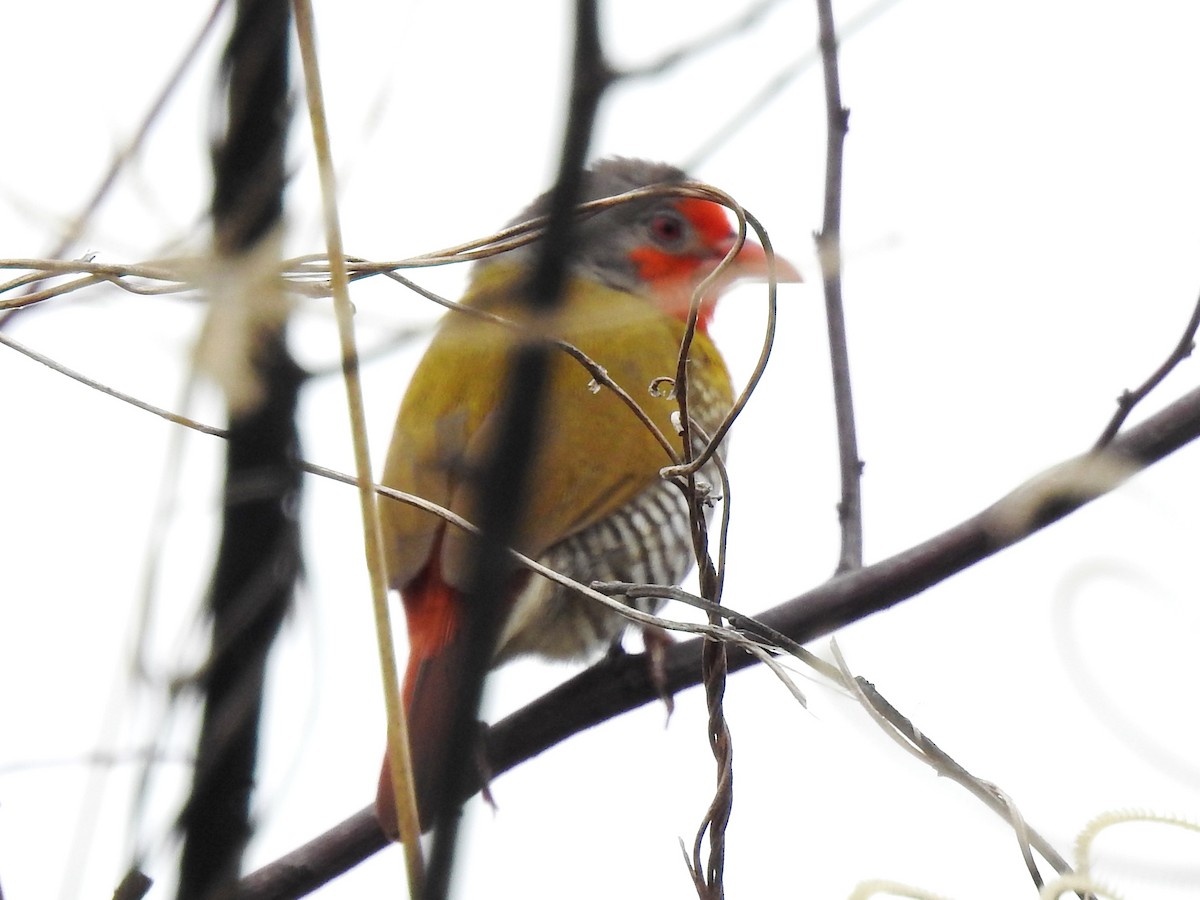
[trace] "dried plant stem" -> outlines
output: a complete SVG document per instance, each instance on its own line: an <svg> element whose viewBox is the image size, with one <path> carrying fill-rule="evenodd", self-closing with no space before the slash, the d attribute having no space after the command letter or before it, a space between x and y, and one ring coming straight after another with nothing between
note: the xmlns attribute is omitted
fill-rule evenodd
<svg viewBox="0 0 1200 900"><path fill-rule="evenodd" d="M686 383L686 367L699 310L700 301L710 285L731 262L744 244L747 226L753 227L767 255L769 268L767 320L760 354L743 390L738 395L729 411L707 439L705 447L698 453L692 454L686 463L664 469L660 474L664 477L686 476L697 471L708 462L748 402L764 373L773 347L777 320L777 282L775 276L775 256L770 239L760 222L723 192L705 188L705 195L732 210L739 219L739 232L737 240L717 269L699 285L693 295L689 316L679 354L673 383L679 404L681 423L686 423L681 435L685 447L690 446L690 435L695 425L688 413L688 395Z"/></svg>
<svg viewBox="0 0 1200 900"><path fill-rule="evenodd" d="M213 30L227 0L216 0L207 18L157 95L134 135L114 157L108 169L86 204L74 218L56 246L48 255L56 258L65 255L85 231L120 174L140 150L153 125L160 116ZM0 329L26 304L15 303L10 306L0 305Z"/></svg>
<svg viewBox="0 0 1200 900"><path fill-rule="evenodd" d="M402 704L387 591L382 536L367 440L365 414L345 261L337 208L336 184L315 43L315 30L311 0L292 0L305 78L306 93L321 186L327 248L331 269L331 279L351 425L367 561L388 722L388 749L398 823L403 837L410 895L419 897L424 879L424 866L419 837L420 829L414 791L407 725Z"/></svg>
<svg viewBox="0 0 1200 900"><path fill-rule="evenodd" d="M835 640L830 644L845 684L888 736L893 738L902 748L935 769L939 774L958 783L1013 826L1022 854L1036 887L1041 888L1042 880L1031 853L1031 848L1036 849L1061 876L1073 873L1071 867L1045 838L1029 826L1010 797L993 784L976 777L945 752L879 693L875 686L863 678L854 676L849 669Z"/></svg>

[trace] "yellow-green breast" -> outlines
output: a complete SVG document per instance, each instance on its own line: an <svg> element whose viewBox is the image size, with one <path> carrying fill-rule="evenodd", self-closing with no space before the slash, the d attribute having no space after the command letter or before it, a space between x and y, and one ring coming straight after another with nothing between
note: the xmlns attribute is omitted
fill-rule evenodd
<svg viewBox="0 0 1200 900"><path fill-rule="evenodd" d="M535 557L559 541L606 517L657 480L659 470L670 461L664 449L621 399L608 389L593 390L591 373L560 349L552 349L536 460L526 499L519 549ZM473 515L472 486L467 475L489 450L497 422L510 352L523 333L466 313L451 311L444 317L404 396L385 467L384 484L423 497L471 519ZM674 377L684 324L640 297L583 279L569 281L560 309L549 319L536 322L538 332L569 341L598 363L638 402L679 453L681 443L670 422L678 408L674 399L649 394L649 386L657 377ZM431 514L385 498L382 505L389 576L394 587L404 587L425 565L443 521ZM708 335L696 333L690 350L689 383L692 416L712 426L732 404L731 377ZM462 304L529 325L532 318L517 294L523 284L523 270L494 264L480 271ZM449 584L461 584L466 547L459 529L450 526L442 543L443 575Z"/></svg>

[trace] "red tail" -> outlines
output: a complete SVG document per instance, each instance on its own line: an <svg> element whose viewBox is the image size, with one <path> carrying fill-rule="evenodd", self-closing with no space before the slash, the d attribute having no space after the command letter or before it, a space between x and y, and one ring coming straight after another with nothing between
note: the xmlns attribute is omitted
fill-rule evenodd
<svg viewBox="0 0 1200 900"><path fill-rule="evenodd" d="M461 691L461 677L466 665L467 633L461 620L462 608L460 594L443 580L439 566L440 544L438 540L432 550L430 563L402 592L410 642L409 658L404 681L404 701L413 759L414 783L422 830L429 828L444 790L446 776L445 765L454 709ZM390 760L385 756L376 796L376 813L385 832L394 839L399 838L391 779Z"/></svg>

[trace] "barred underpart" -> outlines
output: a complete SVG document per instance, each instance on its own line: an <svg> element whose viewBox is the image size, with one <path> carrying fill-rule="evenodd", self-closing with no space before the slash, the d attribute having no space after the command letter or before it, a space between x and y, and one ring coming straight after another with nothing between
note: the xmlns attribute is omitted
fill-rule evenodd
<svg viewBox="0 0 1200 900"><path fill-rule="evenodd" d="M607 518L551 547L538 562L586 585L594 580L677 585L695 564L686 498L674 484L664 481L642 493ZM567 659L586 657L608 647L626 627L628 620L594 600L581 596L540 576L533 575L516 598L498 645L495 664L526 653L537 653L554 658ZM664 604L662 598L629 598L617 595L617 599L643 612L654 613ZM700 478L713 484L715 468L711 463L700 472Z"/></svg>

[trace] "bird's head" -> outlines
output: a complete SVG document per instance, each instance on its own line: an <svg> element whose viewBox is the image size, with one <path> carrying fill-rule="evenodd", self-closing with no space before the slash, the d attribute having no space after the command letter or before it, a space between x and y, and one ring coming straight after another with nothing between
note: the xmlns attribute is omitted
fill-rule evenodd
<svg viewBox="0 0 1200 900"><path fill-rule="evenodd" d="M711 275L736 243L737 232L726 208L715 202L696 197L652 196L616 205L577 222L570 274L642 296L677 317L686 321L693 293L703 280ZM585 173L582 200L589 201L614 196L644 187L687 184L689 180L684 171L666 164L616 157L598 162ZM768 258L762 247L748 239L732 262L709 288L701 304L698 326L706 330L719 296L738 280L768 281ZM540 196L509 224L517 224L549 213L550 193ZM494 259L531 265L541 245L536 241ZM800 272L790 263L776 256L774 273L779 283L801 282Z"/></svg>

